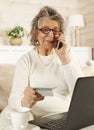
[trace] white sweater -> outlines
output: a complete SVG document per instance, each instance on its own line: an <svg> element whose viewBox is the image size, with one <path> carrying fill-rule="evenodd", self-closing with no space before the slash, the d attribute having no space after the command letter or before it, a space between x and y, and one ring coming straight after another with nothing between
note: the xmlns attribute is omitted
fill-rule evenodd
<svg viewBox="0 0 94 130"><path fill-rule="evenodd" d="M70 63L65 65L62 64L56 53L54 56L54 57L51 62L48 66L43 65L40 60L41 59L45 63L47 63L51 56L52 55L46 56L42 56L41 54L39 59L39 57L37 53L34 49L31 49L31 51L23 56L21 58L18 62L17 64L13 82L13 85L9 100L9 103L8 103L10 107L20 107L21 105L21 101L25 87L27 87L30 81L30 86L33 88L52 88L53 94L55 96L46 96L43 101L40 101L35 104L31 109L31 110L34 114L38 116L42 116L53 112L54 113L62 112L68 110L69 103L71 98L69 98L73 91L77 78L82 76L83 75L79 66L77 62L71 57L72 58Z"/></svg>

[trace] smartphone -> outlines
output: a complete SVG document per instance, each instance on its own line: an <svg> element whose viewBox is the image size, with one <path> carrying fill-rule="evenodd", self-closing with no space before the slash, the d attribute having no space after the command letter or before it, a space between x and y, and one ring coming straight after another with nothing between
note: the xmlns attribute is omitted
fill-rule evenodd
<svg viewBox="0 0 94 130"><path fill-rule="evenodd" d="M43 96L53 96L53 93L51 88L35 88L34 90Z"/></svg>
<svg viewBox="0 0 94 130"><path fill-rule="evenodd" d="M64 45L62 43L58 41L57 45L57 49L59 49Z"/></svg>
<svg viewBox="0 0 94 130"><path fill-rule="evenodd" d="M55 47L56 49L60 49L63 45L62 43L57 40L55 44L56 44Z"/></svg>

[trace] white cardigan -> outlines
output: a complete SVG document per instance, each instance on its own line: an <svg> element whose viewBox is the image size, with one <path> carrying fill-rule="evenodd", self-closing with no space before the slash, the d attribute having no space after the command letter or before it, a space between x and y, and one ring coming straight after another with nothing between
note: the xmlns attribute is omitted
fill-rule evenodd
<svg viewBox="0 0 94 130"><path fill-rule="evenodd" d="M0 129L7 127L11 125L11 120L7 119L6 116L6 112L10 110L12 108L17 108L21 107L21 101L24 95L23 94L25 87L27 87L29 83L31 87L34 88L39 87L48 88L52 88L52 91L54 96L46 96L44 99L44 100L37 102L31 109L31 110L33 114L30 114L32 119L34 116L32 115L35 115L37 117L48 115L50 114L63 112L68 110L72 93L74 89L75 83L78 77L84 76L83 75L79 66L78 62L75 61L73 57L71 57L71 61L69 64L63 65L60 60L56 53L54 56L52 60L48 66L44 66L41 62L37 53L34 49L31 49L31 51L23 56L19 60L16 66L12 89L10 95L8 102L8 106L1 112L0 117ZM50 58L51 55L47 56L42 56L40 55L41 60L46 63L47 63Z"/></svg>
<svg viewBox="0 0 94 130"><path fill-rule="evenodd" d="M72 58L70 63L65 65L62 64L59 58L56 53L55 53L54 57L51 62L48 66L43 65L41 62L37 53L34 49L31 49L31 51L23 56L21 58L18 62L16 68L15 74L14 77L12 90L9 98L8 105L11 107L20 107L21 105L21 100L23 96L23 92L26 86L27 87L30 81L30 86L33 88L52 88L53 94L55 96L46 96L44 100L42 101L37 102L31 109L32 112L37 116L42 116L51 113L56 113L66 111L68 110L69 104L70 101L68 97L72 94L77 78L82 76L83 75L79 66L72 56L70 57ZM45 63L47 63L51 56L52 55L44 56L40 55L41 60Z"/></svg>

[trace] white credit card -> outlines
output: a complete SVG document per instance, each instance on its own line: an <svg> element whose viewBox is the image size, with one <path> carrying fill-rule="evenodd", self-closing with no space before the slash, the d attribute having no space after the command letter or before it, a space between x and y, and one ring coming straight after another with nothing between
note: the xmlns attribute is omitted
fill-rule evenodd
<svg viewBox="0 0 94 130"><path fill-rule="evenodd" d="M50 88L35 88L34 90L43 96L53 96L52 89Z"/></svg>

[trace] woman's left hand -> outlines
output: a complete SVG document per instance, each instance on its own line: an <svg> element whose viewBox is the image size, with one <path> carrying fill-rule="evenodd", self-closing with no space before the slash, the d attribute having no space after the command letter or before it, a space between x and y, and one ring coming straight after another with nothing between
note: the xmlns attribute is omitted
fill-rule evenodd
<svg viewBox="0 0 94 130"><path fill-rule="evenodd" d="M22 108L23 107L29 107L30 108L35 105L37 101L40 101L44 99L44 96L43 96L35 91L33 88L28 86L29 87L26 87L24 91L24 95L21 101Z"/></svg>
<svg viewBox="0 0 94 130"><path fill-rule="evenodd" d="M70 53L70 47L66 42L63 34L61 34L59 38L58 36L58 40L57 38L58 42L62 43L62 47L60 49L56 48L56 52L63 64L68 64L71 60L70 55L69 51ZM57 46L58 46L58 45L57 44Z"/></svg>

